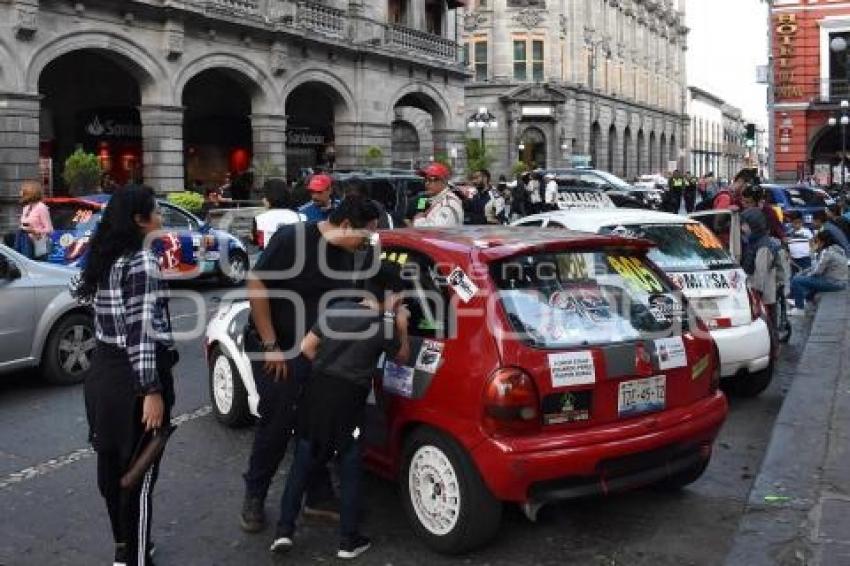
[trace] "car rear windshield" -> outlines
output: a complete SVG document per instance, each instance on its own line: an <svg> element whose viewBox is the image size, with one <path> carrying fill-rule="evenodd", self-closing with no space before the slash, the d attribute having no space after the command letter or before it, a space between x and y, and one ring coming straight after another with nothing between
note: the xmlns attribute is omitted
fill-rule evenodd
<svg viewBox="0 0 850 566"><path fill-rule="evenodd" d="M520 256L493 264L490 269L499 297L514 331L522 340L536 347L557 349L586 345L626 342L639 339L650 334L665 334L680 326L682 308L665 279L643 256L632 251L612 250L548 253Z"/></svg>
<svg viewBox="0 0 850 566"><path fill-rule="evenodd" d="M96 207L83 203L68 202L64 203L49 203L49 209L54 230L67 231L83 231L94 230L100 218L100 212Z"/></svg>
<svg viewBox="0 0 850 566"><path fill-rule="evenodd" d="M701 223L684 223L682 224L664 224L614 225L603 228L600 233L614 233L651 240L658 246L649 251L649 259L667 272L703 271L708 270L735 268L734 260L714 233Z"/></svg>

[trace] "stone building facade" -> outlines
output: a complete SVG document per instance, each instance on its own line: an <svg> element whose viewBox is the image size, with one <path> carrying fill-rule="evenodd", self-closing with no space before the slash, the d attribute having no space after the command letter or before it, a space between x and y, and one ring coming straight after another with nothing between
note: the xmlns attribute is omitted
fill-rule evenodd
<svg viewBox="0 0 850 566"><path fill-rule="evenodd" d="M497 128L485 130L485 142L495 160L494 172L509 174L519 161L533 167L558 168L589 159L593 166L629 178L642 174L668 171L674 164L685 165L687 133L685 52L688 30L684 24L684 2L679 0L477 0L467 3L462 22L463 56L473 77L466 89L467 114L483 107L496 117ZM470 136L479 136L478 128L467 128Z"/></svg>
<svg viewBox="0 0 850 566"><path fill-rule="evenodd" d="M721 98L700 88L692 86L688 88L688 110L690 121L690 137L689 141L690 155L688 169L693 175L702 176L711 171L718 178L732 179L742 167L747 164L748 150L745 144L746 125L741 110L728 104Z"/></svg>
<svg viewBox="0 0 850 566"><path fill-rule="evenodd" d="M41 176L45 183L61 189L62 162L78 145L96 153L104 166L117 180L142 179L159 191L183 190L187 185L221 183L226 175L251 167L294 174L301 168L321 164L345 168L359 167L368 153L372 164L387 166L400 160L394 150L413 163L441 153L457 155L464 135L463 86L467 73L459 61L454 0L169 0L4 0L0 8L0 228L13 227L18 181Z"/></svg>

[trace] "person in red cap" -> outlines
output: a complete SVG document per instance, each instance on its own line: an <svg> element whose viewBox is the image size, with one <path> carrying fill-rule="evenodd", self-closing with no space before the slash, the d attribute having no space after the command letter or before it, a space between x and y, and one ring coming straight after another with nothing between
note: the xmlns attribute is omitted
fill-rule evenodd
<svg viewBox="0 0 850 566"><path fill-rule="evenodd" d="M332 191L333 179L330 175L324 174L315 174L310 177L307 184L307 188L311 195L311 202L304 205L297 211L302 214L308 222L311 221L317 222L327 220L334 208L338 205L338 201L333 197Z"/></svg>
<svg viewBox="0 0 850 566"><path fill-rule="evenodd" d="M447 184L450 173L449 168L439 163L431 163L419 172L420 176L424 177L426 193L429 198L429 204L425 212L417 214L414 218L413 225L417 227L442 226L461 226L464 221L463 205L461 199L450 190Z"/></svg>

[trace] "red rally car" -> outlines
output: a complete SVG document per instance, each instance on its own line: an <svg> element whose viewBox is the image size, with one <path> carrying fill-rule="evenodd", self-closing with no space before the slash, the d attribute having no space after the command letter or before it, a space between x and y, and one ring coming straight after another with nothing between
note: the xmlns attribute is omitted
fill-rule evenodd
<svg viewBox="0 0 850 566"><path fill-rule="evenodd" d="M400 481L406 512L416 532L436 551L455 554L482 545L498 531L504 502L517 503L532 520L545 503L657 484L678 489L698 479L708 465L714 441L727 414L727 402L720 391L717 353L704 326L692 316L663 273L646 259L647 241L581 233L514 228L407 229L380 233L381 259L401 264L411 316L412 355L406 367L382 361L364 431L365 462L374 473ZM211 395L216 416L233 425L256 410L257 397L248 360L238 346L242 321L247 318L247 304L227 304L208 326Z"/></svg>

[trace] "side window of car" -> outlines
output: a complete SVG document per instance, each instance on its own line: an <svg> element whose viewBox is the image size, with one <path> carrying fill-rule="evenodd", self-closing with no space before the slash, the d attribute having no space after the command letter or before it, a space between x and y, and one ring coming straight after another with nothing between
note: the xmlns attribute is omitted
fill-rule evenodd
<svg viewBox="0 0 850 566"><path fill-rule="evenodd" d="M381 260L398 264L404 285L405 298L404 302L411 314L409 329L410 335L426 338L439 338L445 336L448 329L450 298L446 290L447 284L444 277L439 275L434 261L422 253L401 248L388 248L383 251Z"/></svg>
<svg viewBox="0 0 850 566"><path fill-rule="evenodd" d="M376 179L370 182L370 194L371 198L380 203L389 211L395 210L397 202L397 199L394 186L389 181L382 179Z"/></svg>
<svg viewBox="0 0 850 566"><path fill-rule="evenodd" d="M198 229L196 223L189 217L177 209L166 205L160 205L162 213L162 218L163 228L167 229L192 231Z"/></svg>
<svg viewBox="0 0 850 566"><path fill-rule="evenodd" d="M542 227L543 225L543 220L534 220L532 221L523 222L519 225L526 227Z"/></svg>
<svg viewBox="0 0 850 566"><path fill-rule="evenodd" d="M584 186L590 186L594 188L603 189L608 188L608 183L603 179L592 174L581 174L580 180Z"/></svg>

